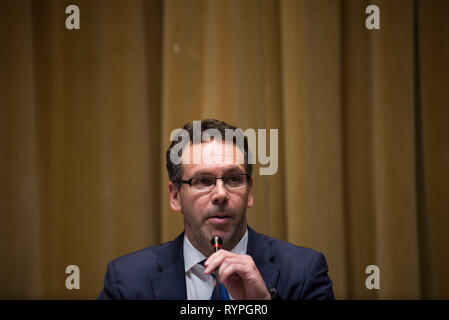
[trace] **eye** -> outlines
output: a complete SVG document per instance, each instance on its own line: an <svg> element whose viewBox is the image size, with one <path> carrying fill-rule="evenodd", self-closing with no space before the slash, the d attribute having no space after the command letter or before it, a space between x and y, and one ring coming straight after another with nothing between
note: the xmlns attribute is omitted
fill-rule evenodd
<svg viewBox="0 0 449 320"><path fill-rule="evenodd" d="M214 184L215 184L215 178L205 177L201 178L196 178L192 179L192 185L195 186L210 186Z"/></svg>
<svg viewBox="0 0 449 320"><path fill-rule="evenodd" d="M233 185L238 185L244 182L244 176L240 175L232 175L230 176L225 177L226 184Z"/></svg>

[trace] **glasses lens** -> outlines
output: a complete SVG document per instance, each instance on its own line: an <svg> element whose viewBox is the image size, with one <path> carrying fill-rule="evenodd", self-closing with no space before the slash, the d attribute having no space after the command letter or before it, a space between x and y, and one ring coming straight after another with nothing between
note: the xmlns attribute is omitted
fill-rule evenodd
<svg viewBox="0 0 449 320"><path fill-rule="evenodd" d="M215 178L205 177L207 178L193 178L191 182L191 186L196 189L199 190L205 190L210 189L214 186L215 182Z"/></svg>
<svg viewBox="0 0 449 320"><path fill-rule="evenodd" d="M233 175L229 176L225 176L224 179L223 177L224 183L228 188L240 188L246 185L246 176L244 175Z"/></svg>

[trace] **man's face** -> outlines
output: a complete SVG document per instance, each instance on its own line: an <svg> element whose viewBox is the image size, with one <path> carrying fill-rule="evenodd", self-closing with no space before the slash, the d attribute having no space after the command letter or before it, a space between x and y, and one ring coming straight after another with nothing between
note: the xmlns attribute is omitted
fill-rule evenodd
<svg viewBox="0 0 449 320"><path fill-rule="evenodd" d="M186 184L181 185L180 189L176 188L173 183L169 181L170 203L172 210L183 212L184 218L184 224L187 237L192 244L208 257L212 252L210 241L213 236L220 236L223 240L223 248L229 250L238 243L244 234L247 226L246 217L246 209L254 204L251 191L252 183L252 177L247 186L239 189L228 189L221 179L217 180L215 187L209 191L198 191ZM186 147L182 155L183 163L188 159L192 162L194 152L201 152L201 160L199 164L182 164L183 168L182 180L188 180L192 178L221 177L228 175L246 173L244 165L244 156L240 149L232 144L228 144L228 148L224 148L225 142L213 142L202 143L200 148L191 145Z"/></svg>

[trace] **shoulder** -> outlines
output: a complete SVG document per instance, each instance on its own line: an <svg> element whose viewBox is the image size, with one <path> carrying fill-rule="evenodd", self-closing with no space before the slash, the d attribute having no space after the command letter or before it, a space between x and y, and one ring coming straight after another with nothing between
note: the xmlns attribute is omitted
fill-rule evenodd
<svg viewBox="0 0 449 320"><path fill-rule="evenodd" d="M274 260L281 262L284 261L290 261L296 264L307 264L312 262L313 260L323 256L322 253L307 247L299 246L292 243L262 234L256 232L252 230L253 235L258 242L262 243L266 250L267 246L273 252Z"/></svg>
<svg viewBox="0 0 449 320"><path fill-rule="evenodd" d="M160 245L152 246L130 253L119 257L111 261L111 264L114 266L115 272L126 271L124 270L130 271L139 272L150 269L154 266L154 268L159 256L163 250L161 249L168 243L165 243Z"/></svg>
<svg viewBox="0 0 449 320"><path fill-rule="evenodd" d="M140 278L138 279L146 278L150 279L161 271L163 267L162 265L164 261L177 261L180 257L182 246L183 233L172 241L157 245L148 247L119 257L110 262L109 267L112 268L114 273L122 278L125 277L129 280L136 280L133 278Z"/></svg>
<svg viewBox="0 0 449 320"><path fill-rule="evenodd" d="M152 285L152 280L165 268L179 262L182 257L182 247L183 233L174 240L160 245L148 247L140 250L120 257L110 262L108 265L104 280L104 288L97 299L154 299L154 291Z"/></svg>
<svg viewBox="0 0 449 320"><path fill-rule="evenodd" d="M328 266L325 258L323 254L310 248L300 246L275 238L265 235L253 232L253 241L257 242L258 252L263 254L267 259L279 267L279 278L277 287L285 299L334 299L332 287L332 282L328 275Z"/></svg>

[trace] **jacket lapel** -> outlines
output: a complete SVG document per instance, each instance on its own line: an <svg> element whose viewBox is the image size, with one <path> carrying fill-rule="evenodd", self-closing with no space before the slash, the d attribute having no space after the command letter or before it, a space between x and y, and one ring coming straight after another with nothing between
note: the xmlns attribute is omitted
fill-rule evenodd
<svg viewBox="0 0 449 320"><path fill-rule="evenodd" d="M267 286L276 287L278 281L279 275L279 271L280 267L273 262L274 254L273 248L271 246L264 237L263 237L248 226L248 239L247 254L251 256L253 259Z"/></svg>
<svg viewBox="0 0 449 320"><path fill-rule="evenodd" d="M157 275L151 281L154 293L156 299L163 300L187 300L183 252L183 242L184 232L175 239L164 247L161 247L162 252L158 255L161 260L157 262L161 272Z"/></svg>

